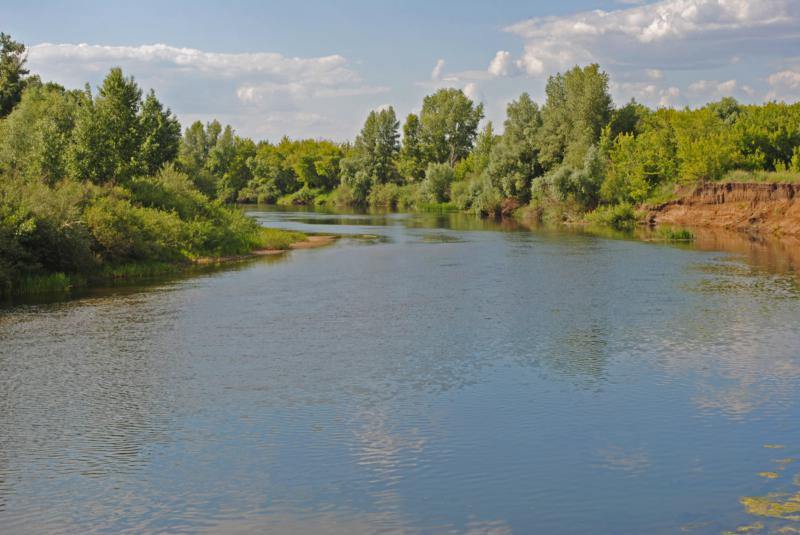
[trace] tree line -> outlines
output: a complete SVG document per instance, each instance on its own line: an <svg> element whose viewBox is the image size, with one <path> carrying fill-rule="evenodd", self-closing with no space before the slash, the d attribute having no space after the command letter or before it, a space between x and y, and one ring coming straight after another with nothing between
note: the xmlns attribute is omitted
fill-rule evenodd
<svg viewBox="0 0 800 535"><path fill-rule="evenodd" d="M609 77L598 65L578 66L547 79L544 104L535 103L526 92L508 105L501 135L484 118L483 107L457 89L441 89L424 98L419 113L408 114L401 123L392 106L370 112L353 143L309 139L256 142L215 121L193 123L185 130L152 91L144 94L132 77L113 67L98 89L69 90L31 75L25 67L25 46L0 32L0 288L24 272L80 271L99 263L183 259L212 254L231 254L252 248L261 239L254 224L228 205L237 202L419 208L449 206L483 215L503 215L525 205L545 217L560 219L595 215L630 216L635 205L668 199L676 185L727 178L742 180L794 180L800 174L800 104L743 105L729 97L696 109L649 108L633 100L617 108L609 93Z"/></svg>

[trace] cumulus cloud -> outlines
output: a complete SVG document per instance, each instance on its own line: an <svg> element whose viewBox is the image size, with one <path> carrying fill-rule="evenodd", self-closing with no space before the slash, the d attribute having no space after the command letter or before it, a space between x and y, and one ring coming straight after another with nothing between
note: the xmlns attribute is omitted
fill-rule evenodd
<svg viewBox="0 0 800 535"><path fill-rule="evenodd" d="M800 70L787 69L771 74L767 79L770 89L767 98L770 100L780 100L791 101L800 99Z"/></svg>
<svg viewBox="0 0 800 535"><path fill-rule="evenodd" d="M497 52L495 56L490 63L488 70L489 73L494 76L499 77L513 76L519 72L518 63L512 59L511 52L502 50Z"/></svg>
<svg viewBox="0 0 800 535"><path fill-rule="evenodd" d="M153 87L165 103L172 106L185 123L188 117L233 117L232 124L247 136L268 131L274 136L284 134L276 129L289 122L295 127L289 131L297 131L296 125L310 126L315 133L343 137L345 132L334 129L337 122L329 119L324 105L315 103L319 99L341 99L389 92L389 87L368 85L346 58L338 54L316 57L292 57L270 52L220 53L163 44L132 46L114 46L91 44L62 44L42 43L30 47L28 59L30 68L48 80L53 80L70 87L81 87L87 81L97 85L110 67L122 66L126 74L133 74L143 88ZM261 127L256 124L259 120L271 126Z"/></svg>
<svg viewBox="0 0 800 535"><path fill-rule="evenodd" d="M277 53L262 52L248 53L218 53L189 48L182 48L161 44L134 46L114 46L82 44L59 44L43 43L29 47L29 63L33 66L43 65L66 70L75 68L93 70L104 69L109 65L123 63L155 66L178 73L198 73L217 78L229 78L254 75L290 79L300 82L309 81L329 85L358 80L358 75L351 69L343 56L335 55L311 58L287 57Z"/></svg>
<svg viewBox="0 0 800 535"><path fill-rule="evenodd" d="M436 63L431 73L431 80L438 81L442 79L443 72L445 67L445 60L439 59Z"/></svg>
<svg viewBox="0 0 800 535"><path fill-rule="evenodd" d="M719 81L715 80L699 80L689 85L688 90L690 94L706 97L732 96L738 89L738 85L736 80Z"/></svg>
<svg viewBox="0 0 800 535"><path fill-rule="evenodd" d="M662 107L672 107L687 104L682 92L679 88L674 86L662 87L650 82L623 82L619 83L611 81L610 88L612 94L615 100L619 102L624 102L634 98L640 102L644 101Z"/></svg>
<svg viewBox="0 0 800 535"><path fill-rule="evenodd" d="M578 63L597 61L606 66L657 68L703 68L729 64L732 56L740 57L778 49L782 55L788 47L800 45L800 38L795 30L800 18L800 2L792 0L664 0L655 3L609 11L598 10L566 16L542 17L522 21L507 27L507 31L522 38L526 43L519 63L531 77L563 69Z"/></svg>
<svg viewBox="0 0 800 535"><path fill-rule="evenodd" d="M484 97L477 84L473 82L470 82L465 85L463 89L464 94L470 99L477 104L483 101Z"/></svg>

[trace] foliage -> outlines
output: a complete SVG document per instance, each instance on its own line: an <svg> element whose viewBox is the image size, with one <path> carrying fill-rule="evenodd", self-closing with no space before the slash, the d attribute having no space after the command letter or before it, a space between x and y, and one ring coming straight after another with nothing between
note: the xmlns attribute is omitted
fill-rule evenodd
<svg viewBox="0 0 800 535"><path fill-rule="evenodd" d="M676 229L667 226L665 227L658 227L656 231L658 237L666 241L675 242L684 242L693 241L695 238L694 234L690 231L686 229Z"/></svg>
<svg viewBox="0 0 800 535"><path fill-rule="evenodd" d="M460 160L468 155L476 138L478 125L483 116L483 104L475 105L461 90L450 88L441 90L424 98L419 120L419 142L420 150L426 160L432 163L446 163L453 167Z"/></svg>
<svg viewBox="0 0 800 535"><path fill-rule="evenodd" d="M634 228L636 220L636 214L633 205L626 203L619 203L621 204L603 206L598 208L589 215L588 220L593 223L608 226L618 230L629 230Z"/></svg>
<svg viewBox="0 0 800 535"><path fill-rule="evenodd" d="M9 114L14 107L20 100L27 81L26 76L29 72L24 66L26 62L26 47L21 43L13 41L10 35L0 32L0 118L4 117Z"/></svg>
<svg viewBox="0 0 800 535"><path fill-rule="evenodd" d="M607 73L601 71L596 63L583 68L577 66L563 74L558 74L549 78L546 87L547 100L542 111L542 125L539 140L539 158L544 170L551 170L563 162L575 166L579 166L589 148L599 140L602 129L610 122L612 108L612 102L608 89L609 79Z"/></svg>
<svg viewBox="0 0 800 535"><path fill-rule="evenodd" d="M10 115L0 123L0 168L5 175L29 181L42 180L52 185L67 175L67 154L70 148L75 120L79 109L87 104L85 95L78 91L67 91L55 84L44 85L32 83L25 91L20 102Z"/></svg>
<svg viewBox="0 0 800 535"><path fill-rule="evenodd" d="M403 137L402 146L399 152L397 164L398 171L402 179L409 183L418 182L424 178L425 168L424 158L420 141L420 121L418 116L412 113L408 115L403 126Z"/></svg>
<svg viewBox="0 0 800 535"><path fill-rule="evenodd" d="M400 178L395 163L399 149L399 125L392 107L370 112L360 133L356 139L351 152L347 159L342 163L342 182L352 184L367 180L370 185L380 186L394 182L398 182Z"/></svg>
<svg viewBox="0 0 800 535"><path fill-rule="evenodd" d="M505 133L492 149L491 159L487 167L487 172L493 184L504 196L515 198L521 202L528 202L531 185L535 177L541 175L541 168L539 162L539 148L537 144L537 137L542 126L542 117L538 106L532 101L527 93L523 93L518 100L510 103L507 108L507 118L504 124Z"/></svg>
<svg viewBox="0 0 800 535"><path fill-rule="evenodd" d="M449 164L443 163L430 163L426 171L425 179L423 182L423 190L431 202L445 202L449 200L450 196L450 185L453 181L454 177L454 173L453 169Z"/></svg>

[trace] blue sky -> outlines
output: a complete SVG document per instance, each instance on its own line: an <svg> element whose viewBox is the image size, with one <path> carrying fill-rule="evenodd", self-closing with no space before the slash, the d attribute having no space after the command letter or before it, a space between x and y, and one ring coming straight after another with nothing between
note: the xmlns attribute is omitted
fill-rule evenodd
<svg viewBox="0 0 800 535"><path fill-rule="evenodd" d="M30 70L70 87L96 86L110 67L119 64L145 88L152 88L186 125L191 121L218 118L233 125L241 134L272 141L282 136L352 139L370 109L393 104L400 116L419 109L422 97L440 87L458 87L485 104L487 117L501 127L506 104L525 90L541 102L547 76L571 66L597 61L612 77L612 94L618 104L633 97L652 106L696 105L731 94L743 101L794 100L800 97L800 5L797 0L662 0L657 2L565 0L557 2L515 1L313 1L297 2L41 2L13 3L2 7L2 30L28 45Z"/></svg>

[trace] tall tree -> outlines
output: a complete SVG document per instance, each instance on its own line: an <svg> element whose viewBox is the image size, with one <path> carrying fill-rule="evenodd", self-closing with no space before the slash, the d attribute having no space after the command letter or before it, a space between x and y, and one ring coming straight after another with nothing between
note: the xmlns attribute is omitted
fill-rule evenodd
<svg viewBox="0 0 800 535"><path fill-rule="evenodd" d="M447 163L452 167L460 160L468 155L476 138L478 125L483 117L483 104L476 105L461 90L450 88L440 90L433 94L425 97L420 116L420 129L419 136L421 149L428 161L438 163Z"/></svg>
<svg viewBox="0 0 800 535"><path fill-rule="evenodd" d="M19 104L13 110L0 124L0 169L10 175L28 180L42 179L52 185L66 176L66 154L71 142L72 131L79 108L87 102L81 91L65 91L63 87L53 84L42 85L33 83L28 85Z"/></svg>
<svg viewBox="0 0 800 535"><path fill-rule="evenodd" d="M411 113L407 117L403 127L403 138L402 147L399 152L397 165L398 170L405 181L410 182L417 182L422 180L425 175L425 164L420 143L420 124L419 117L415 114Z"/></svg>
<svg viewBox="0 0 800 535"><path fill-rule="evenodd" d="M4 117L10 113L16 104L20 101L26 82L26 75L30 72L25 68L26 58L26 48L24 44L13 41L10 35L0 32L0 118Z"/></svg>
<svg viewBox="0 0 800 535"><path fill-rule="evenodd" d="M142 137L142 141L139 156L144 171L148 174L155 174L165 163L173 161L177 157L181 134L180 124L169 109L164 109L152 89L143 103L139 120Z"/></svg>
<svg viewBox="0 0 800 535"><path fill-rule="evenodd" d="M85 106L79 115L74 132L74 141L70 157L70 170L77 179L87 179L97 183L113 181L118 182L125 182L141 170L139 153L142 142L142 130L138 114L140 109L142 92L132 77L125 77L119 67L112 69L105 79L92 105Z"/></svg>
<svg viewBox="0 0 800 535"><path fill-rule="evenodd" d="M609 79L607 73L601 70L596 63L582 68L577 66L563 74L558 74L549 78L546 87L547 100L542 112L543 124L539 145L541 162L547 171L565 161L575 167L581 167L586 154L590 147L598 141L603 127L607 125L611 117L612 101L608 89Z"/></svg>
<svg viewBox="0 0 800 535"><path fill-rule="evenodd" d="M528 200L533 179L542 173L538 155L537 139L542 125L541 113L538 106L527 93L523 93L518 100L510 103L507 107L507 117L504 123L505 130L503 136L493 149L487 172L493 183L506 197L513 197L523 202Z"/></svg>
<svg viewBox="0 0 800 535"><path fill-rule="evenodd" d="M343 164L343 176L346 181L354 181L357 174L368 179L370 184L384 184L397 181L399 177L395 163L399 150L399 125L393 107L376 111L371 111L354 143L351 155Z"/></svg>

